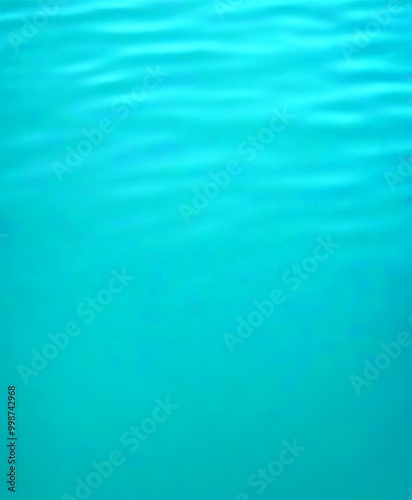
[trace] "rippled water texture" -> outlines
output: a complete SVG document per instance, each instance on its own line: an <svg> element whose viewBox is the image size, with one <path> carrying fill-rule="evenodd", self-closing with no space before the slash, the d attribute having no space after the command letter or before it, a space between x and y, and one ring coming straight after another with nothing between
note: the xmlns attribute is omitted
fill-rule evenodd
<svg viewBox="0 0 412 500"><path fill-rule="evenodd" d="M391 360L381 345L397 341L400 331L412 332L410 223L412 211L411 122L411 8L405 2L269 0L103 1L45 3L46 15L37 2L3 0L1 50L1 165L0 240L4 359L2 435L6 434L6 387L14 383L18 388L18 498L48 500L81 498L110 499L251 500L258 497L287 500L405 500L412 485L410 380L412 348L405 339ZM158 403L167 399L178 407L163 421L135 440L135 451L124 434L155 413ZM102 463L116 449L124 459L108 478L92 477L93 462ZM295 440L303 450L296 456L281 451ZM86 489L76 493L79 477ZM5 451L1 470L9 468ZM286 456L289 463L270 462Z"/></svg>

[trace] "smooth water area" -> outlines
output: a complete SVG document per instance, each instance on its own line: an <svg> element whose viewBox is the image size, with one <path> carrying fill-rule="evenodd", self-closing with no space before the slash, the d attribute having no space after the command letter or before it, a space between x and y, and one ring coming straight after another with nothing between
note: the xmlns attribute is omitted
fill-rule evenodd
<svg viewBox="0 0 412 500"><path fill-rule="evenodd" d="M412 485L410 381L412 352L406 339L393 358L376 356L403 331L412 333L410 242L412 192L409 174L388 181L387 172L397 173L400 158L412 153L409 97L412 93L410 7L401 2L391 14L388 2L275 0L218 2L213 0L64 2L45 16L36 1L2 1L1 72L1 235L4 392L10 383L18 387L18 498L40 500L77 498L114 499L246 500L260 498L291 500L405 500ZM107 478L89 476L116 449L122 457ZM175 406L168 413L156 411L158 398ZM301 450L297 456L282 451L295 440ZM130 438L131 426L142 426L140 437ZM372 11L390 12L377 22ZM161 422L146 421L161 413ZM77 478L86 483L79 493ZM1 469L8 467L5 453Z"/></svg>

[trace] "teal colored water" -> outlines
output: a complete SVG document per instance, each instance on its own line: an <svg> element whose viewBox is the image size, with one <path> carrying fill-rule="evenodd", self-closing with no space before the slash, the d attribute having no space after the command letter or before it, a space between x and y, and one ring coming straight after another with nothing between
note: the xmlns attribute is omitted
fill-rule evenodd
<svg viewBox="0 0 412 500"><path fill-rule="evenodd" d="M412 359L411 244L412 187L410 105L411 6L398 2L318 1L121 1L45 3L46 15L37 2L2 2L1 72L1 208L0 242L3 322L2 349L2 498L7 498L7 386L17 386L17 499L115 499L246 500L260 498L291 500L405 500L412 485L410 376Z"/></svg>

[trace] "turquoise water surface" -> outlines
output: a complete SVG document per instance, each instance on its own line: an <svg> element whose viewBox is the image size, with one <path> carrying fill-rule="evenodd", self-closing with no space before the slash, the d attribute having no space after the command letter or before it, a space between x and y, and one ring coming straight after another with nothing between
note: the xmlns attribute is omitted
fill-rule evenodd
<svg viewBox="0 0 412 500"><path fill-rule="evenodd" d="M45 2L3 0L1 50L1 185L0 254L2 261L2 411L1 498L8 498L7 387L16 385L17 497L26 500L138 500L253 500L259 498L290 500L405 500L412 492L410 367L412 358L411 247L412 190L411 141L411 8L406 2L267 0L102 1L56 0Z"/></svg>

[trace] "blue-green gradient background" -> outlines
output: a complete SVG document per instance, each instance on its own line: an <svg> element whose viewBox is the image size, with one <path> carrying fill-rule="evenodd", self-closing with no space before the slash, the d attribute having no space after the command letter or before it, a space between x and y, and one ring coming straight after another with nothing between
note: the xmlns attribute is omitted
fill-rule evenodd
<svg viewBox="0 0 412 500"><path fill-rule="evenodd" d="M241 493L272 500L405 500L412 485L411 374L412 347L404 349L397 360L357 396L349 377L363 374L364 358L375 359L381 343L393 341L402 329L411 332L411 182L409 178L390 189L384 176L412 151L410 104L411 7L406 5L349 60L342 53L342 43L353 43L357 28L363 31L374 10L387 9L388 3L375 0L361 1L245 0L220 19L213 0L136 0L68 1L34 37L13 49L9 33L19 34L40 7L33 1L1 0L1 169L0 234L2 331L0 405L1 465L0 498L10 498L6 486L6 402L9 383L18 386L18 500L60 500L64 493L74 496L76 477L84 479L92 472L91 462L103 462L114 449L122 452L126 460L91 496L96 500L234 500ZM277 287L286 293L287 301L230 354L222 334L236 334L237 317L245 317ZM203 190L211 172L221 170L234 159L243 170L186 225L178 206L192 203L195 188ZM260 496L247 483L249 475L278 457L284 440L295 440L307 449ZM52 334L62 331L68 321L76 321L82 332L25 385L17 366L31 366L33 349L41 351ZM134 454L119 441L123 433L153 413L156 398L167 398L179 407ZM59 181L53 165L65 162L66 147L74 147L106 117L115 127L82 163ZM251 161L238 152L239 144L268 125L274 108L286 107L296 118ZM341 246L294 292L281 276L314 252L317 237L329 237ZM136 276L91 322L75 313L80 304L107 286L115 269ZM148 69L158 66L169 75L122 120L112 105L143 82Z"/></svg>

